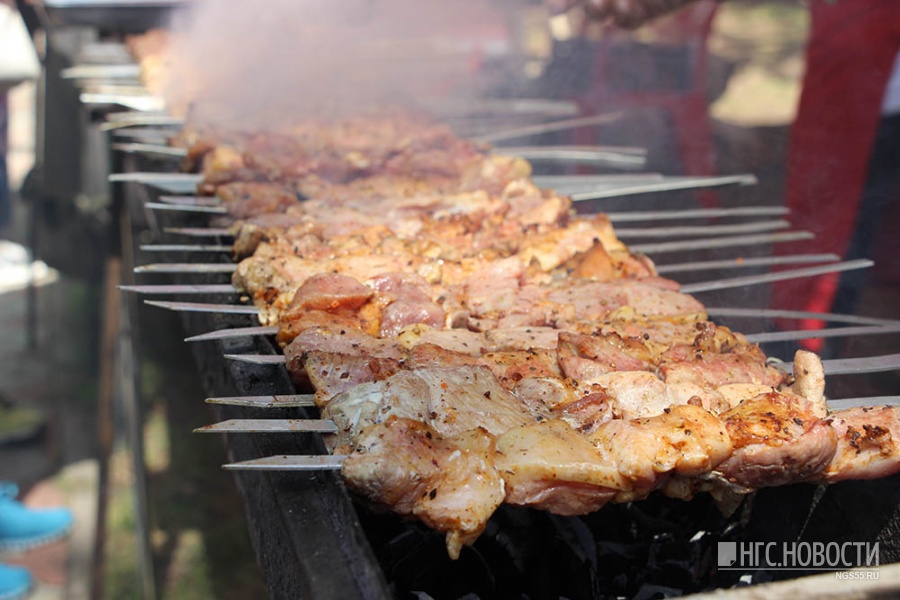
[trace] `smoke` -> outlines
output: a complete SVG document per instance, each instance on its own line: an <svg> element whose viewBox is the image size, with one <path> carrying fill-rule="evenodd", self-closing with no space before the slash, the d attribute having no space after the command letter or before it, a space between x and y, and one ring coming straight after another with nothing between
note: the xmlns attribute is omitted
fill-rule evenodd
<svg viewBox="0 0 900 600"><path fill-rule="evenodd" d="M389 106L419 106L452 96L470 96L478 92L472 78L472 65L487 38L501 39L505 20L482 0L265 0L257 2L242 0L204 0L196 2L188 12L178 14L169 28L173 32L170 50L171 77L166 87L167 98L172 106L188 106L192 122L240 124L256 127L288 123L313 117L327 118Z"/></svg>

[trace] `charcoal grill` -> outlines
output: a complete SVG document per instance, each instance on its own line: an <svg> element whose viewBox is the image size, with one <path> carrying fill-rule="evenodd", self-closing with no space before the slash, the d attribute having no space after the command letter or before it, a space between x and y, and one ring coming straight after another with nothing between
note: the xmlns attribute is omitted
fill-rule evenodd
<svg viewBox="0 0 900 600"><path fill-rule="evenodd" d="M800 485L762 490L751 496L732 516L725 517L705 494L688 503L656 496L639 503L607 506L587 517L564 517L505 505L493 516L483 536L456 561L448 560L442 534L352 501L335 472L291 473L236 472L236 482L242 496L259 563L273 597L360 598L408 597L457 598L653 598L732 588L750 582L780 581L814 573L757 570L752 572L716 571L716 550L718 541L879 541L882 565L897 561L900 542L897 530L900 513L900 477L870 482L849 482L827 487ZM276 395L296 392L283 368L224 360L223 355L277 353L277 347L266 337L245 337L195 344L193 350L208 396ZM284 454L318 454L325 450L317 436L230 434L225 441L231 462ZM203 313L181 313L187 335L255 324L250 316ZM313 416L303 408L280 409L277 414L261 409L217 405L214 409L216 420L236 418L307 418ZM161 230L168 226L201 226L209 222L205 215L154 213L152 227ZM160 190L127 187L138 194L126 201L139 216L145 214L142 203L159 198ZM147 169L146 157L132 157L126 170ZM199 302L222 303L228 300L220 295L190 298ZM198 283L197 278L174 275L172 283ZM171 262L190 261L186 254L166 253ZM227 282L228 275L210 274L204 282ZM215 255L222 263L230 260L225 253Z"/></svg>
<svg viewBox="0 0 900 600"><path fill-rule="evenodd" d="M353 501L334 472L302 473L237 472L234 479L240 492L260 568L273 598L373 599L384 598L655 598L735 588L748 583L788 580L813 573L758 570L750 572L716 571L716 544L720 541L879 541L882 565L900 561L900 476L869 482L849 482L827 487L800 485L762 490L747 498L734 514L724 517L707 495L687 503L656 496L638 503L608 506L586 517L564 517L505 505L492 517L483 536L456 561L448 560L442 534ZM225 360L224 354L254 354L278 352L269 338L255 337L206 342L192 347L207 396L287 395L295 391L284 369ZM144 186L116 185L113 189L125 237L124 283L129 282L140 231L160 232L167 226L203 226L207 218L144 211L144 203L158 199L161 192ZM230 462L283 454L313 454L325 452L318 435L234 435L224 438ZM214 330L255 324L248 316L183 312L184 334L194 335ZM174 169L174 163L137 154L117 155L116 172ZM212 406L216 419L272 417L271 411L233 406ZM298 418L314 417L304 408L280 409L278 416ZM165 259L181 262L190 258L171 251ZM222 283L228 276L209 274L204 281ZM197 278L171 277L173 283L198 283ZM222 303L220 295L195 300ZM230 259L223 253L214 259L225 264Z"/></svg>

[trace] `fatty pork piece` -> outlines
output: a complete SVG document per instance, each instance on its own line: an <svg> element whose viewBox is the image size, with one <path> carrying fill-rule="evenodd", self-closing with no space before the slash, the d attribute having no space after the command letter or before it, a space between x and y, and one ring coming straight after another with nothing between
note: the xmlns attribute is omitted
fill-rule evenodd
<svg viewBox="0 0 900 600"><path fill-rule="evenodd" d="M504 483L494 465L495 438L481 427L444 439L432 427L420 421L392 416L383 422L367 427L358 437L356 450L342 464L342 477L352 491L399 514L415 517L434 529L446 533L447 550L452 559L458 558L462 546L473 543L486 526L488 519L504 500Z"/></svg>
<svg viewBox="0 0 900 600"><path fill-rule="evenodd" d="M734 408L719 415L727 430L734 448L731 456L716 468L716 472L734 491L748 491L759 488L776 486L808 480L819 476L831 462L837 449L837 433L830 420L819 418L812 403L795 395L770 392L744 401Z"/></svg>
<svg viewBox="0 0 900 600"><path fill-rule="evenodd" d="M323 273L339 273L360 281L365 281L384 274L403 271L414 271L424 264L420 257L409 254L363 254L338 257L324 260L306 259L276 251L271 252L269 243L260 244L255 255L240 262L232 278L234 287L250 295L256 305L260 307L260 321L267 326L276 324L280 312L290 304L300 286L312 276Z"/></svg>
<svg viewBox="0 0 900 600"><path fill-rule="evenodd" d="M521 400L502 386L490 370L483 366L418 368L414 371L402 370L384 380L360 384L333 397L322 407L322 416L333 420L339 431L325 440L337 453L344 453L356 446L356 441L365 427L383 422L391 416L413 419L426 423L445 438L480 427L496 435L518 426L534 423L536 417Z"/></svg>
<svg viewBox="0 0 900 600"><path fill-rule="evenodd" d="M660 356L658 366L660 374L669 383L692 382L709 389L732 383L750 383L778 387L787 382L787 374L766 362L766 356L758 346L740 342L722 345L714 338L698 336L692 345L680 344L674 346Z"/></svg>
<svg viewBox="0 0 900 600"><path fill-rule="evenodd" d="M663 320L692 322L706 317L704 306L692 297L677 291L677 284L661 278L625 279L604 282L585 279L566 278L543 282L530 276L517 257L494 262L474 271L465 284L462 297L469 315L469 328L481 331L492 329L532 326L551 326L560 329L594 331L598 322L617 320Z"/></svg>
<svg viewBox="0 0 900 600"><path fill-rule="evenodd" d="M437 328L444 327L445 316L443 309L430 299L428 283L420 276L414 273L387 273L373 277L366 286L353 278L345 275L332 273L321 273L309 277L297 290L289 305L279 313L277 341L285 346L305 329L330 321L344 328L350 328L381 337L396 337L402 329L410 325L419 324Z"/></svg>
<svg viewBox="0 0 900 600"><path fill-rule="evenodd" d="M672 476L693 477L707 473L728 457L732 448L728 433L719 419L701 408L685 405L674 407L655 417L631 420L618 419L607 422L588 435L576 431L561 420L551 420L510 430L498 438L496 465L506 485L506 501L513 504L531 506L566 515L587 514L610 502L625 502L642 499Z"/></svg>
<svg viewBox="0 0 900 600"><path fill-rule="evenodd" d="M886 477L900 472L900 444L897 439L900 434L900 408L891 406L861 407L833 412L828 417L837 439L837 446L833 458L824 470L811 479L817 482L833 483L848 480L864 480Z"/></svg>

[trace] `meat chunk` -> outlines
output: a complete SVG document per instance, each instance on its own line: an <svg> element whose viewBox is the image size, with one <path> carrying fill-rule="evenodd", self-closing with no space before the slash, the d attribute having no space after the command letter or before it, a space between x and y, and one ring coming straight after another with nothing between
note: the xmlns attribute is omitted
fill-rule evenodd
<svg viewBox="0 0 900 600"><path fill-rule="evenodd" d="M609 501L625 502L643 498L672 476L688 478L706 474L729 456L732 446L726 429L717 418L701 408L680 405L656 417L633 420L616 419L602 425L589 435L578 433L562 420L553 420L511 430L497 439L497 466L507 485L507 502L545 509L558 514L582 514L596 510Z"/></svg>
<svg viewBox="0 0 900 600"><path fill-rule="evenodd" d="M622 337L616 333L588 335L578 334L563 331L559 333L558 352L560 366L565 376L581 381L591 380L600 375L616 371L638 371L651 369L649 350L640 339Z"/></svg>
<svg viewBox="0 0 900 600"><path fill-rule="evenodd" d="M735 408L720 415L727 429L734 448L733 454L718 468L718 472L730 483L739 488L754 489L783 485L816 477L830 464L837 448L837 436L830 423L817 417L810 403L799 397L771 392L745 401Z"/></svg>
<svg viewBox="0 0 900 600"><path fill-rule="evenodd" d="M495 439L483 429L478 428L444 439L430 426L420 421L393 417L367 428L358 437L356 450L342 463L342 476L350 489L371 501L388 507L398 514L416 517L432 528L446 533L447 550L451 558L457 559L463 545L472 543L482 532L489 518L504 500L504 483L494 465Z"/></svg>
<svg viewBox="0 0 900 600"><path fill-rule="evenodd" d="M663 354L659 363L659 371L667 383L677 383L692 382L709 390L728 384L737 383L749 383L777 387L784 383L787 378L785 373L766 363L766 357L759 347L747 344L739 344L722 352L696 345L689 346L683 345L676 346Z"/></svg>
<svg viewBox="0 0 900 600"><path fill-rule="evenodd" d="M900 472L900 445L897 440L900 435L900 408L884 406L877 407L854 408L832 413L828 419L837 438L837 448L832 459L825 469L813 477L814 481L832 483L847 480L861 480L885 477Z"/></svg>
<svg viewBox="0 0 900 600"><path fill-rule="evenodd" d="M362 384L333 397L323 410L323 417L333 419L340 431L328 442L335 447L352 447L358 435L365 427L382 422L392 415L426 422L445 438L480 426L495 435L514 427L534 422L534 416L524 403L502 386L488 368L483 366L451 368L420 368L414 371L401 371L382 381Z"/></svg>

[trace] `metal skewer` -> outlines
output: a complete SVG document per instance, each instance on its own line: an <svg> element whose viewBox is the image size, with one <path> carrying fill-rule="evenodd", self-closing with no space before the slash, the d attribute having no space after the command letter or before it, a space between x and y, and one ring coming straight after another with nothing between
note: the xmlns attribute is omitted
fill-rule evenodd
<svg viewBox="0 0 900 600"><path fill-rule="evenodd" d="M167 145L143 143L114 143L111 147L115 150L130 153L141 154L151 156L162 156L168 158L183 158L187 156L188 152L186 148L179 148Z"/></svg>
<svg viewBox="0 0 900 600"><path fill-rule="evenodd" d="M829 322L851 323L869 325L897 325L900 321L895 320L852 315L776 309L743 308L725 307L707 307L706 311L709 316L730 317L758 318L800 319L817 320Z"/></svg>
<svg viewBox="0 0 900 600"><path fill-rule="evenodd" d="M643 184L627 185L594 191L571 193L572 201L577 202L641 194L670 191L722 187L732 185L752 185L758 182L757 178L752 175L737 175L718 177L677 179L658 182L651 182Z"/></svg>
<svg viewBox="0 0 900 600"><path fill-rule="evenodd" d="M209 341L254 336L260 336L277 335L279 328L276 326L258 326L254 327L230 328L192 336L185 338L184 342L192 342Z"/></svg>
<svg viewBox="0 0 900 600"><path fill-rule="evenodd" d="M900 369L900 354L893 354L883 356L852 359L838 359L822 361L826 375L859 374L888 371ZM273 354L224 354L225 359L261 365L280 365L285 363L286 359L283 355ZM793 362L776 362L776 366L789 373L792 368Z"/></svg>
<svg viewBox="0 0 900 600"><path fill-rule="evenodd" d="M612 223L618 223L680 219L715 218L746 216L778 216L790 214L790 209L783 206L753 206L747 207L700 209L644 211L614 212L605 213Z"/></svg>
<svg viewBox="0 0 900 600"><path fill-rule="evenodd" d="M279 419L233 419L194 429L198 433L336 433L338 429L332 420L320 419ZM873 397L842 400L827 400L828 407L831 411L862 406L896 406L900 401L900 397Z"/></svg>
<svg viewBox="0 0 900 600"><path fill-rule="evenodd" d="M900 333L900 324L894 325L876 325L791 331L783 331L744 335L750 343L760 343L790 341L825 338Z"/></svg>
<svg viewBox="0 0 900 600"><path fill-rule="evenodd" d="M689 294L758 284L819 275L871 267L875 263L867 259L861 259L822 266L788 270L770 273L718 280L684 285L680 289L681 293Z"/></svg>
<svg viewBox="0 0 900 600"><path fill-rule="evenodd" d="M633 251L645 253L661 253L714 247L749 246L760 244L808 239L815 236L807 231L761 234L692 240L686 240L653 244L638 244L630 247ZM184 264L153 264L134 267L134 273L155 272L159 273L218 272L233 272L238 266L234 264L220 263L188 263Z"/></svg>
<svg viewBox="0 0 900 600"><path fill-rule="evenodd" d="M312 456L278 455L222 465L224 469L229 470L291 471L339 470L347 455L320 455Z"/></svg>
<svg viewBox="0 0 900 600"><path fill-rule="evenodd" d="M146 244L139 246L140 250L146 251L167 252L206 252L229 253L233 250L233 246L229 245L215 245L203 244L199 245L189 244Z"/></svg>
<svg viewBox="0 0 900 600"><path fill-rule="evenodd" d="M795 340L816 337L816 334L828 332L827 337L858 335L889 333L896 327L900 328L900 321L880 319L850 315L841 315L826 313L801 313L804 318L834 322L861 323L867 326L856 329L847 327L824 329L789 331L772 333L768 332L746 335L750 342L773 341L762 336L784 336L785 340ZM185 342L211 341L252 336L263 336L276 335L280 329L276 326L257 326L253 327L227 328L185 338ZM712 308L707 310L710 316L718 314L720 310L726 312L721 316L798 318L794 311L782 311L763 309L716 309Z"/></svg>
<svg viewBox="0 0 900 600"><path fill-rule="evenodd" d="M183 227L168 227L163 229L164 232L174 234L195 237L234 237L232 231L226 228L205 228Z"/></svg>
<svg viewBox="0 0 900 600"><path fill-rule="evenodd" d="M535 125L516 128L472 137L472 141L485 142L494 142L559 131L603 124L618 120L625 113L619 111L601 115L561 120Z"/></svg>
<svg viewBox="0 0 900 600"><path fill-rule="evenodd" d="M645 238L670 238L703 235L747 234L788 228L792 224L785 220L768 220L737 224L705 226L655 227L645 228L615 228L615 234L621 239L640 237Z"/></svg>
<svg viewBox="0 0 900 600"><path fill-rule="evenodd" d="M278 432L307 433L313 432L322 433L337 433L337 428L333 421L320 419L233 419L193 429L195 433L274 433Z"/></svg>
<svg viewBox="0 0 900 600"><path fill-rule="evenodd" d="M233 273L237 268L237 264L231 263L159 263L137 266L133 270L134 273Z"/></svg>
<svg viewBox="0 0 900 600"><path fill-rule="evenodd" d="M148 305L184 312L214 312L226 314L239 314L258 315L258 308L248 305L228 305L159 301L145 300L144 303Z"/></svg>
<svg viewBox="0 0 900 600"><path fill-rule="evenodd" d="M661 274L733 268L796 264L839 261L840 256L833 254L799 254L794 255L755 257L716 260L710 261L697 261L664 265L656 265L657 273Z"/></svg>
<svg viewBox="0 0 900 600"><path fill-rule="evenodd" d="M229 213L227 208L223 206L211 205L178 204L172 203L152 202L148 202L143 205L148 209L160 211L175 212L197 213L220 214L224 215Z"/></svg>
<svg viewBox="0 0 900 600"><path fill-rule="evenodd" d="M183 205L216 206L221 206L222 204L221 200L217 197L213 196L198 196L176 195L163 195L158 198L159 202L168 204Z"/></svg>
<svg viewBox="0 0 900 600"><path fill-rule="evenodd" d="M218 397L206 398L204 402L212 404L250 407L261 408L280 408L313 407L315 404L313 395L307 395L285 395L230 397Z"/></svg>
<svg viewBox="0 0 900 600"><path fill-rule="evenodd" d="M632 251L647 254L659 254L690 250L695 250L756 245L811 239L815 237L812 233L804 231L789 232L712 238L645 244L637 244L629 246Z"/></svg>
<svg viewBox="0 0 900 600"><path fill-rule="evenodd" d="M238 292L231 284L208 284L202 285L178 284L164 285L120 285L119 290L145 294L221 294L219 293L234 294Z"/></svg>

